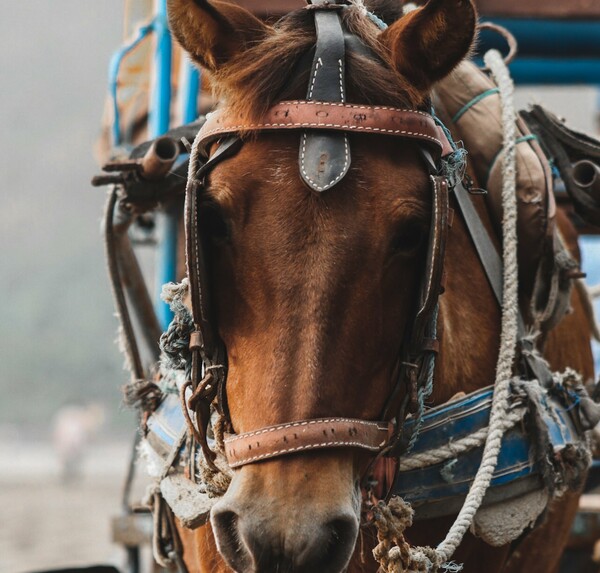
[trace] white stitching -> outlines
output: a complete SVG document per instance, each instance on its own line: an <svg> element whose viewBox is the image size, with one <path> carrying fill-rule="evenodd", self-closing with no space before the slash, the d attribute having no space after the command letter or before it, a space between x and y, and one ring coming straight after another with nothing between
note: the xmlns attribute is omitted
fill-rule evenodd
<svg viewBox="0 0 600 573"><path fill-rule="evenodd" d="M303 133L302 139L301 162L301 166L302 172L308 182L318 191L324 191L332 186L345 175L349 160L349 144L347 135L344 134L344 146L345 162L340 175L322 187L318 186L316 182L311 179L306 171L305 162L305 154L307 138L307 134Z"/></svg>
<svg viewBox="0 0 600 573"><path fill-rule="evenodd" d="M437 177L431 176L435 190L433 222L434 226L438 219L439 201L439 196L442 191L441 188L441 184ZM419 311L419 315L423 310L428 300L432 282L434 269L435 265L432 263L429 270L429 275L428 277L426 294L423 305ZM438 237L438 233L434 227L434 241L432 251L434 260L436 256Z"/></svg>
<svg viewBox="0 0 600 573"><path fill-rule="evenodd" d="M322 59L320 58L319 57L315 66L315 69L311 83L310 89L308 95L308 99L312 98L312 96L316 80L318 73L319 70L322 65Z"/></svg>
<svg viewBox="0 0 600 573"><path fill-rule="evenodd" d="M347 135L344 135L344 150L345 162L340 175L325 185L321 187L308 175L306 167L306 155L307 133L302 133L301 161L301 170L306 180L310 183L312 187L318 191L323 191L331 187L345 175L349 162L349 145ZM312 80L310 89L308 95L308 100L312 99L314 88L319 70L322 66L322 59L318 58ZM340 87L340 97L342 102L344 101L343 86L343 64L342 59L338 60L340 77L339 81Z"/></svg>
<svg viewBox="0 0 600 573"><path fill-rule="evenodd" d="M351 423L357 425L361 425L369 427L375 427L383 431L387 431L387 428L380 427L381 422L371 422L360 420L345 418L330 418L332 419L313 420L309 420L289 423L276 426L273 426L250 432L224 438L224 443L231 443L238 440L276 431L305 426L336 423Z"/></svg>
<svg viewBox="0 0 600 573"><path fill-rule="evenodd" d="M336 102L325 102L301 100L293 100L289 101L283 101L273 106L275 108L280 107L284 107L288 105L314 105L316 104L324 106L344 107L354 109L379 110L397 111L405 113L412 113L424 116L424 117L431 118L430 114L418 110L398 108L389 106L375 106L352 104Z"/></svg>
<svg viewBox="0 0 600 573"><path fill-rule="evenodd" d="M440 140L422 132L417 132L397 129L397 130L367 126L358 126L343 124L312 122L303 122L301 123L273 123L255 124L231 126L216 128L205 133L200 133L203 142L208 138L217 133L228 133L239 130L246 129L281 127L306 127L346 129L356 131L370 131L391 134L401 134L418 137L430 140L441 146L442 144Z"/></svg>
<svg viewBox="0 0 600 573"><path fill-rule="evenodd" d="M372 451L378 451L381 446L370 446L361 442L335 441L308 445L284 449L253 456L249 458L244 456L238 457L238 461L229 462L230 467L234 468L259 460L278 456L284 454L306 450L324 448L334 446L353 446ZM232 453L233 457L237 457L235 453Z"/></svg>
<svg viewBox="0 0 600 573"><path fill-rule="evenodd" d="M344 92L343 71L343 62L340 58L338 61L339 67L339 79L340 95L340 99L343 104L345 100Z"/></svg>

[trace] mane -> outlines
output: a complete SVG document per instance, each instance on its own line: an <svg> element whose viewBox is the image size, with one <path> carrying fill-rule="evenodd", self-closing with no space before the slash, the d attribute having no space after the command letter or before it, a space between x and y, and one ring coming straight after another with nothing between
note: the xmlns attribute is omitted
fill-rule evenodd
<svg viewBox="0 0 600 573"><path fill-rule="evenodd" d="M289 99L305 99L312 59L311 53L316 43L316 35L313 15L307 10L301 9L287 15L274 25L272 33L234 58L213 75L216 96L236 113L251 120L256 120L277 102ZM389 62L390 57L388 51L378 39L381 31L375 23L364 14L364 7L353 4L344 10L342 16L346 30L353 34L376 55L377 59L350 52L346 55L346 86L348 103L392 106L402 108L422 109L426 102L426 97L395 71ZM401 15L396 1L376 0L368 5L377 16L390 22Z"/></svg>

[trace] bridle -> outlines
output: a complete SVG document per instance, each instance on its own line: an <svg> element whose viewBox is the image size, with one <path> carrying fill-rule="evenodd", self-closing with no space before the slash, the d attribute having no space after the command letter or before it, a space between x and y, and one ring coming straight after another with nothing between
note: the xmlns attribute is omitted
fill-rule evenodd
<svg viewBox="0 0 600 573"><path fill-rule="evenodd" d="M349 133L381 135L414 141L420 150L429 173L432 202L432 214L425 268L419 292L417 309L402 348L394 389L388 398L380 420L370 421L338 417L289 421L280 425L261 428L242 434L229 434L224 441L226 459L232 468L267 459L315 449L356 448L383 455L398 456L402 448L402 425L408 413L416 407L418 391L432 371L438 349L436 330L438 299L443 289L443 267L449 210L449 184L441 169L441 159L453 151L444 131L433 116L422 111L381 106L345 104L344 33L339 14L343 5L314 0L308 7L314 11L317 33L317 41L308 92L306 100L282 102L271 107L258 122L250 122L225 108L210 114L195 140L192 152L186 197L186 255L194 329L190 341L192 361L191 378L186 387L191 387L191 397L183 406L194 436L202 448L206 461L213 466L215 454L208 445L207 434L213 401L232 429L227 408L225 390L227 373L226 351L218 336L212 317L206 260L202 237L199 205L208 174L219 164L237 153L247 135L282 130L300 133L299 169L301 177L312 192L322 193L337 185L347 174L351 161ZM196 424L191 423L187 406L196 413Z"/></svg>

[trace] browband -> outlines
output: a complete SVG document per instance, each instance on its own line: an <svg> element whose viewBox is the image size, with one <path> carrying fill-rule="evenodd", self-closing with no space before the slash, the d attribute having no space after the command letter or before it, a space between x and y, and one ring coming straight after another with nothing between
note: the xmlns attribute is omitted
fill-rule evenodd
<svg viewBox="0 0 600 573"><path fill-rule="evenodd" d="M432 116L424 112L383 106L373 106L328 102L298 101L290 101L277 104L270 108L257 123L248 123L225 108L208 114L207 119L197 136L199 149L207 157L210 144L226 135L237 134L242 135L254 132L286 129L287 130L319 129L337 131L381 134L418 140L429 145L436 159L453 152L446 136Z"/></svg>
<svg viewBox="0 0 600 573"><path fill-rule="evenodd" d="M334 417L330 418L305 420L267 427L254 431L236 435L229 435L224 439L226 457L231 468L236 468L254 462L309 450L345 447L364 449L373 452L379 452L392 434L393 426L392 422L372 422L354 419Z"/></svg>

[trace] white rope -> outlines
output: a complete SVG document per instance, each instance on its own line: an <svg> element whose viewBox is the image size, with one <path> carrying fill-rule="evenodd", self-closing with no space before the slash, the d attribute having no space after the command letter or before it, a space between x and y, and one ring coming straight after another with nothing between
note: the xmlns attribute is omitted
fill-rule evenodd
<svg viewBox="0 0 600 573"><path fill-rule="evenodd" d="M503 434L503 419L506 415L517 339L518 303L517 225L516 176L516 129L514 105L514 85L501 55L497 50L489 50L484 57L484 61L499 88L502 107L503 141L504 148L502 200L503 210L502 232L503 240L503 289L502 322L500 349L496 370L496 379L490 416L489 431L484 448L481 464L460 513L443 542L439 544L436 551L443 562L449 560L461 542L483 500L496 467Z"/></svg>
<svg viewBox="0 0 600 573"><path fill-rule="evenodd" d="M485 54L484 61L499 88L502 107L503 141L504 150L502 199L503 211L502 231L503 243L503 293L500 348L496 369L496 375L489 422L480 466L467 495L462 508L444 540L434 549L427 547L409 547L401 534L395 536L407 553L403 561L406 566L400 564L401 554L400 548L392 555L392 550L387 551L380 563L385 563L388 571L402 571L406 573L426 571L436 572L448 562L462 541L481 505L497 465L503 435L507 427L507 419L510 409L509 401L511 377L517 342L518 305L517 226L516 173L516 129L514 105L514 85L501 55L497 50L491 50ZM375 557L380 545L383 550L389 543L384 534L374 553Z"/></svg>
<svg viewBox="0 0 600 573"><path fill-rule="evenodd" d="M364 0L350 0L350 3L355 6L362 15L365 16L367 15L368 11L364 3Z"/></svg>
<svg viewBox="0 0 600 573"><path fill-rule="evenodd" d="M424 468L455 458L464 453L478 447L482 446L486 441L489 431L489 427L487 426L456 441L450 440L449 443L441 447L414 454L400 459L399 466L399 471L401 472ZM520 408L511 410L501 421L501 429L503 433L510 429L523 419L526 409L522 407Z"/></svg>

